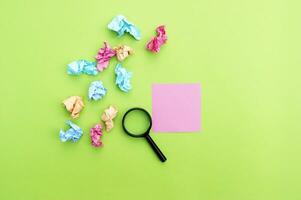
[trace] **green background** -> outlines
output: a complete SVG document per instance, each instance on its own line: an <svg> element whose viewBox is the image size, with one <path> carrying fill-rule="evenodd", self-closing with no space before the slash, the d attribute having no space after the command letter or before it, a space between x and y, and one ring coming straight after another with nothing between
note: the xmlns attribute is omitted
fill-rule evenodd
<svg viewBox="0 0 301 200"><path fill-rule="evenodd" d="M226 1L206 0L165 1L161 0L144 1L107 1L93 0L89 1L57 0L42 1L0 0L0 56L0 98L0 200L37 199L100 199L107 200L128 199L159 200L163 199L212 200L301 200L300 185L301 97L300 61L300 2L287 0L230 0ZM122 115L128 107L141 106L151 110L151 83L191 83L200 82L202 86L202 115L203 131L195 134L152 134L154 139L169 159L165 164L160 163L145 141L128 137L122 131L120 125ZM124 61L123 65L134 73L132 81L133 89L129 94L123 93L114 85L114 67L117 62L114 58L109 68L96 77L85 76L71 77L66 74L66 64L77 59L93 59L105 39L112 45L126 44L134 48L135 54ZM75 122L84 129L84 135L78 143L60 143L58 136L59 129L68 127L63 122L70 117L61 104L62 100L71 95L80 95L84 97L86 107ZM116 128L103 136L104 147L99 149L91 147L88 132L90 127L99 121L102 112L110 103L121 109L116 121ZM105 27L116 14L123 14L142 30L142 38L139 42L128 36L119 38ZM166 23L169 41L156 56L144 50L145 44L154 33L155 26ZM87 89L92 80L102 80L108 89L107 97L98 102L87 102Z"/></svg>

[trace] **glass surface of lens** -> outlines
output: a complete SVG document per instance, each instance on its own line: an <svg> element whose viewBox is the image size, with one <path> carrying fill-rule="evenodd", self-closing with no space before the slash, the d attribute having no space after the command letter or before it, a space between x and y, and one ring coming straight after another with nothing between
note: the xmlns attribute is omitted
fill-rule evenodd
<svg viewBox="0 0 301 200"><path fill-rule="evenodd" d="M134 135L138 135L136 136L142 135L147 131L150 126L150 120L148 116L144 111L140 110L131 110L125 117L124 122L124 126L128 132L129 132Z"/></svg>

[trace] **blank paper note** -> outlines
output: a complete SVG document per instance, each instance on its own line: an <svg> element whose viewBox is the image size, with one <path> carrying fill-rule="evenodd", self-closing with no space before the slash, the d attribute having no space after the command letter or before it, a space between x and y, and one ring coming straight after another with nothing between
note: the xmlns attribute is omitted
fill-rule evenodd
<svg viewBox="0 0 301 200"><path fill-rule="evenodd" d="M154 132L199 132L201 128L201 88L200 84L152 84L152 107L153 129Z"/></svg>

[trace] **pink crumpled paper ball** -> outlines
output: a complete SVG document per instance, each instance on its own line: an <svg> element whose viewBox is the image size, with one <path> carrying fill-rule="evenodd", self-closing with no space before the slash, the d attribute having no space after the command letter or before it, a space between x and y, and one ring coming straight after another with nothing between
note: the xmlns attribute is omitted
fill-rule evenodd
<svg viewBox="0 0 301 200"><path fill-rule="evenodd" d="M100 140L101 137L103 133L102 131L102 127L101 124L96 124L95 126L90 129L90 133L92 144L95 147L99 147L103 145L101 141Z"/></svg>
<svg viewBox="0 0 301 200"><path fill-rule="evenodd" d="M149 50L156 53L160 51L160 47L164 44L166 43L167 39L166 30L165 32L165 27L166 26L162 25L158 27L157 26L156 33L157 31L157 36L156 36L149 41L146 47Z"/></svg>
<svg viewBox="0 0 301 200"><path fill-rule="evenodd" d="M98 71L102 71L106 68L108 67L110 59L116 55L116 52L109 46L107 42L104 42L104 47L99 49L98 53L95 57L95 58L97 61L97 69Z"/></svg>

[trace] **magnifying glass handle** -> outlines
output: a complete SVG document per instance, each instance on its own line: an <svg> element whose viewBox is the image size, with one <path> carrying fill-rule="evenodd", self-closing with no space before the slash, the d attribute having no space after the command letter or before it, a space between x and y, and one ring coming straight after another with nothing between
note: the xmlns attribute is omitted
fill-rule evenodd
<svg viewBox="0 0 301 200"><path fill-rule="evenodd" d="M148 142L151 146L154 151L162 162L165 162L167 159L166 158L159 148L155 143L150 136L151 135L146 134L148 135L145 136Z"/></svg>

